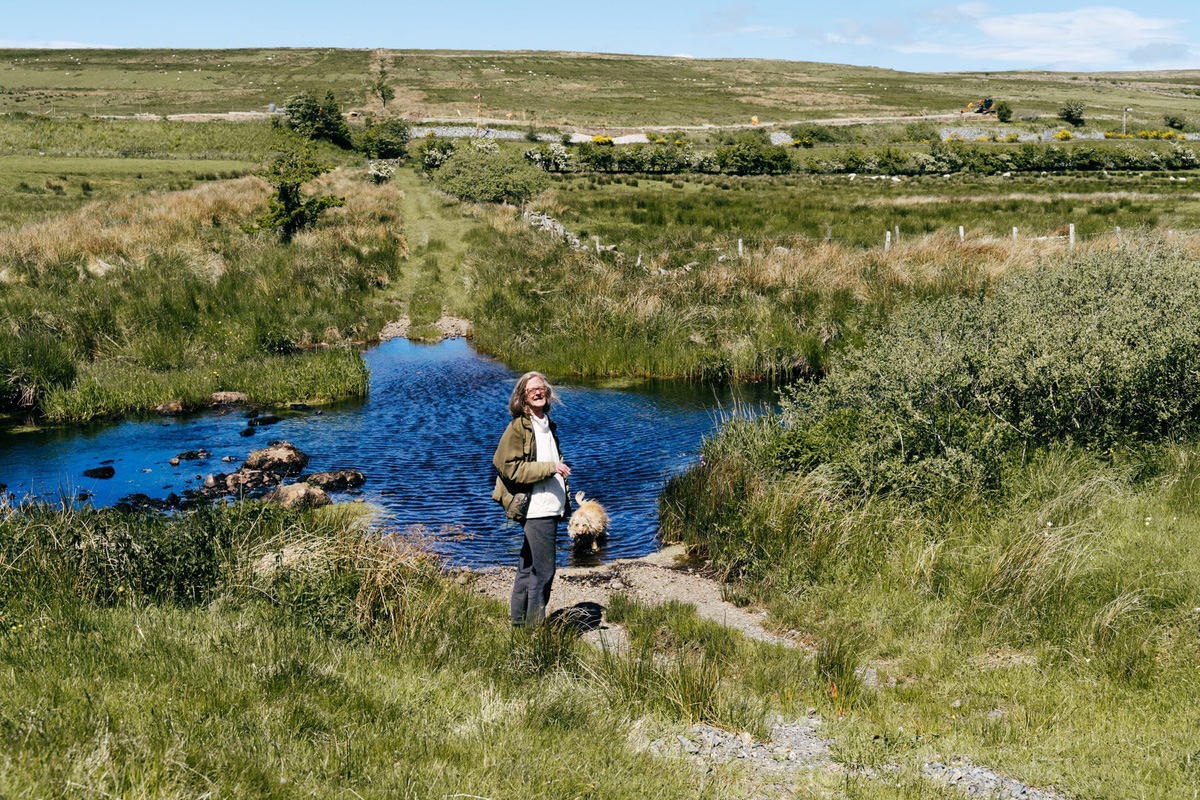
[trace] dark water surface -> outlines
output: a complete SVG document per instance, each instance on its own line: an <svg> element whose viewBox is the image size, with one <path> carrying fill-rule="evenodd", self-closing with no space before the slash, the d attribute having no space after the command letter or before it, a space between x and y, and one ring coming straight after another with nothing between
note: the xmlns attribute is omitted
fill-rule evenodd
<svg viewBox="0 0 1200 800"><path fill-rule="evenodd" d="M454 561L475 566L512 562L520 546L520 532L489 497L495 477L490 458L509 417L505 405L518 376L501 363L476 354L464 339L419 346L398 338L372 349L364 355L371 371L370 396L363 401L288 414L278 424L257 428L254 437L240 436L248 421L240 410L167 418L154 417L98 426L0 435L0 481L19 496L34 494L50 499L90 492L95 505L108 505L135 491L158 498L199 486L207 473L234 471L249 452L275 439L287 440L312 457L307 471L357 467L368 477L361 496L385 509L384 523L398 528L419 525L446 539L439 547ZM645 555L657 548L657 494L664 480L694 459L702 439L737 402L755 410L765 404L766 392L678 382L658 382L621 389L575 384L559 385L562 405L551 413L558 423L564 458L572 467L571 487L603 502L612 519L609 543L597 557L571 555L562 529L560 564ZM208 459L170 467L168 460L180 452L202 448L212 453ZM82 472L110 460L117 474L109 480L86 479ZM236 457L234 463L221 463L225 455Z"/></svg>

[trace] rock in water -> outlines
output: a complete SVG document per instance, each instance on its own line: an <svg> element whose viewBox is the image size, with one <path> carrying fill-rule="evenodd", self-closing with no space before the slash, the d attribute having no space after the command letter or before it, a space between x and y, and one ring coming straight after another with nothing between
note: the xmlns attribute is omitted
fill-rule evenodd
<svg viewBox="0 0 1200 800"><path fill-rule="evenodd" d="M287 509L314 508L328 505L332 502L323 490L305 483L298 483L276 488L263 497L264 502L275 503Z"/></svg>
<svg viewBox="0 0 1200 800"><path fill-rule="evenodd" d="M256 432L254 427L247 427L240 431L239 435L245 437L253 436Z"/></svg>
<svg viewBox="0 0 1200 800"><path fill-rule="evenodd" d="M182 401L170 401L154 406L152 410L158 413L166 415L174 415L183 413L184 407Z"/></svg>
<svg viewBox="0 0 1200 800"><path fill-rule="evenodd" d="M85 470L83 474L86 477L96 479L111 479L115 474L115 469L108 465Z"/></svg>
<svg viewBox="0 0 1200 800"><path fill-rule="evenodd" d="M249 420L248 425L253 427L273 425L283 420L281 417L274 415L261 415Z"/></svg>
<svg viewBox="0 0 1200 800"><path fill-rule="evenodd" d="M248 402L248 397L246 393L234 391L219 391L213 393L211 397L211 403L218 405L244 403Z"/></svg>
<svg viewBox="0 0 1200 800"><path fill-rule="evenodd" d="M278 441L265 448L251 452L243 464L243 468L249 470L258 470L285 475L298 475L309 462L309 457L286 441Z"/></svg>
<svg viewBox="0 0 1200 800"><path fill-rule="evenodd" d="M307 484L320 488L326 491L341 491L363 485L366 477L359 470L347 469L345 470L330 471L314 473L302 479Z"/></svg>

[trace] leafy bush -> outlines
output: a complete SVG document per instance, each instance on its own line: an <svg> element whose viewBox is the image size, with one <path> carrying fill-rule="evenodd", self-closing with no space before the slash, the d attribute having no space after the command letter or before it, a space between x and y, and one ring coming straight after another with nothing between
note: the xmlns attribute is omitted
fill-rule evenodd
<svg viewBox="0 0 1200 800"><path fill-rule="evenodd" d="M1166 113L1163 118L1165 126L1177 130L1182 131L1186 129L1188 124L1185 118L1181 115L1177 113Z"/></svg>
<svg viewBox="0 0 1200 800"><path fill-rule="evenodd" d="M1060 107L1057 113L1058 118L1076 127L1081 127L1084 123L1084 116L1085 106L1082 100L1072 100L1065 103Z"/></svg>
<svg viewBox="0 0 1200 800"><path fill-rule="evenodd" d="M505 152L488 152L475 147L465 147L457 150L434 174L434 182L440 188L462 199L477 202L506 202L519 204L547 187L548 181L546 174L518 156Z"/></svg>
<svg viewBox="0 0 1200 800"><path fill-rule="evenodd" d="M733 144L718 147L714 155L721 171L739 175L780 174L790 172L791 162L787 151L780 147L747 139Z"/></svg>
<svg viewBox="0 0 1200 800"><path fill-rule="evenodd" d="M1093 254L1058 267L1048 265L1003 283L994 294L974 301L950 300L915 305L896 316L882 332L818 385L801 385L788 392L783 406L787 432L776 454L782 464L805 471L824 465L848 485L867 491L891 491L919 496L996 486L1004 461L1055 442L1066 442L1100 451L1195 434L1200 428L1200 376L1192 367L1200 358L1200 334L1194 322L1200 312L1200 289L1194 280L1195 259L1162 246Z"/></svg>
<svg viewBox="0 0 1200 800"><path fill-rule="evenodd" d="M350 149L352 145L350 130L332 91L329 91L323 99L318 99L315 94L307 92L290 98L286 103L285 122L287 127L305 137L314 140L325 140L345 149Z"/></svg>
<svg viewBox="0 0 1200 800"><path fill-rule="evenodd" d="M1001 101L996 104L995 109L997 118L1000 122L1007 123L1013 119L1014 111L1011 105L1008 101Z"/></svg>
<svg viewBox="0 0 1200 800"><path fill-rule="evenodd" d="M454 153L456 149L455 143L450 139L429 138L422 147L420 153L422 168L427 172L433 172L439 169Z"/></svg>
<svg viewBox="0 0 1200 800"><path fill-rule="evenodd" d="M400 120L389 120L378 124L367 125L356 138L356 149L371 159L400 159L406 155L410 134L409 127Z"/></svg>

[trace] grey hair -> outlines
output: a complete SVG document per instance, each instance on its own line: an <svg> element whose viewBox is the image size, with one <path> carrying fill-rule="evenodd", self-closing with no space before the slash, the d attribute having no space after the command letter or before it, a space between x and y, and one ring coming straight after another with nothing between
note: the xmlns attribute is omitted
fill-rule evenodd
<svg viewBox="0 0 1200 800"><path fill-rule="evenodd" d="M548 412L557 400L557 396L553 387L543 373L536 371L530 371L522 375L518 380L509 399L508 408L513 418L530 415L530 411L526 400L525 391L527 383L534 377L540 378L546 387L546 411Z"/></svg>

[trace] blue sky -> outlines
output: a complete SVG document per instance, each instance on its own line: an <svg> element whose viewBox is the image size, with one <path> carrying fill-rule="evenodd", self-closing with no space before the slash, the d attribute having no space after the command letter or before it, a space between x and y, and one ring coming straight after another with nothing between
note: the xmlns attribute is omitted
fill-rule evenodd
<svg viewBox="0 0 1200 800"><path fill-rule="evenodd" d="M290 2L211 0L202 3L140 2L23 2L0 0L0 47L60 46L173 47L323 46L352 47L570 50L706 57L755 57L823 61L923 71L1030 69L1087 70L1200 69L1200 26L1195 4L1181 0L1165 0L1152 4L1101 4L1045 0L1041 2L886 3L875 0L847 3L583 0L538 3L463 1L294 0Z"/></svg>

